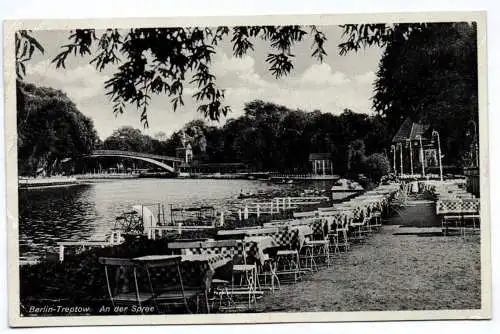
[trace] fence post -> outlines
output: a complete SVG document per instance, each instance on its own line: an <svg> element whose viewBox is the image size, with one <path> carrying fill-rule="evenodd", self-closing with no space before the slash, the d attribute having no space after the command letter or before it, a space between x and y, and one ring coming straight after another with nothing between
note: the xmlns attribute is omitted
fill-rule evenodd
<svg viewBox="0 0 500 334"><path fill-rule="evenodd" d="M59 261L62 262L63 262L64 258L64 245L59 245Z"/></svg>
<svg viewBox="0 0 500 334"><path fill-rule="evenodd" d="M220 225L221 227L224 226L224 211L221 211L220 214Z"/></svg>
<svg viewBox="0 0 500 334"><path fill-rule="evenodd" d="M257 217L260 217L260 206L258 202L256 205L256 211Z"/></svg>
<svg viewBox="0 0 500 334"><path fill-rule="evenodd" d="M272 216L273 212L273 201L271 201L270 204L270 213Z"/></svg>
<svg viewBox="0 0 500 334"><path fill-rule="evenodd" d="M290 210L291 206L291 198L289 197L287 199L288 203L288 207Z"/></svg>
<svg viewBox="0 0 500 334"><path fill-rule="evenodd" d="M242 212L241 208L239 209L238 210L238 216L240 222L242 219Z"/></svg>
<svg viewBox="0 0 500 334"><path fill-rule="evenodd" d="M179 234L182 234L182 223L178 223L178 230Z"/></svg>
<svg viewBox="0 0 500 334"><path fill-rule="evenodd" d="M244 218L245 220L248 219L249 212L247 204L245 204L244 213Z"/></svg>

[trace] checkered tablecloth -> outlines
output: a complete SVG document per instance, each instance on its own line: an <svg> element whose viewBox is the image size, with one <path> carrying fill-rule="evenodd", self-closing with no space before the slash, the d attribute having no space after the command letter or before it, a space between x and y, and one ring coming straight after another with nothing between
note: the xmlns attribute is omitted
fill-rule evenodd
<svg viewBox="0 0 500 334"><path fill-rule="evenodd" d="M188 254L186 255L196 254L200 255L201 254L221 254L228 257L233 257L236 255L242 255L244 249L242 240L219 240L217 241L210 241L204 242L198 247L186 248L182 250L182 254Z"/></svg>
<svg viewBox="0 0 500 334"><path fill-rule="evenodd" d="M312 230L312 234L319 236L321 236L328 232L328 224L326 220L320 217L309 217L305 218L298 218L290 220L274 221L270 223L264 225L269 227L273 226L282 228L286 227L305 226L309 226Z"/></svg>
<svg viewBox="0 0 500 334"><path fill-rule="evenodd" d="M275 234L278 230L278 228L276 227L265 227L267 228L251 229L247 230L246 235L249 236L271 236Z"/></svg>
<svg viewBox="0 0 500 334"><path fill-rule="evenodd" d="M227 264L233 259L225 254L184 254L179 266L183 286L187 288L200 288L200 291L209 286L211 278L217 269ZM154 290L164 290L173 287L180 286L180 280L177 265L168 265L163 267L153 266L148 268ZM149 283L146 275L139 275L140 285L144 286ZM154 260L145 259L142 262L140 258L138 262L143 264L147 269L148 263L152 263ZM161 260L161 256L157 256L158 260Z"/></svg>
<svg viewBox="0 0 500 334"><path fill-rule="evenodd" d="M230 261L231 261L231 257L225 254L211 254L206 253L202 254L188 254L182 255L182 259L181 266L186 267L198 265L205 267L205 269L209 269L214 271L221 267L225 265Z"/></svg>
<svg viewBox="0 0 500 334"><path fill-rule="evenodd" d="M480 199L456 199L450 199L438 200L436 203L436 212L438 215L455 214L463 214L467 213L474 214L479 214L480 210Z"/></svg>
<svg viewBox="0 0 500 334"><path fill-rule="evenodd" d="M262 266L267 258L265 251L269 249L278 247L278 244L273 237L267 236L251 236L245 238L244 243L245 241L245 250L247 255L247 259L249 263L256 262Z"/></svg>
<svg viewBox="0 0 500 334"><path fill-rule="evenodd" d="M264 253L267 249L278 246L278 245L274 238L270 236L249 236L242 240L221 240L202 243L201 247L183 249L183 254L191 256L199 255L220 255L229 258L239 257L239 261L243 261L250 264L253 263L263 263L265 259Z"/></svg>
<svg viewBox="0 0 500 334"><path fill-rule="evenodd" d="M355 217L354 213L353 213L352 209L343 208L345 209L339 209L335 211L327 211L321 213L321 218L324 219L327 226L327 231L336 231L337 227L344 226L348 227L352 224Z"/></svg>
<svg viewBox="0 0 500 334"><path fill-rule="evenodd" d="M291 249L301 249L307 237L309 237L313 234L313 230L309 226L305 225L300 225L298 226L294 226L286 227L282 229L276 234L275 239L279 246L284 247Z"/></svg>

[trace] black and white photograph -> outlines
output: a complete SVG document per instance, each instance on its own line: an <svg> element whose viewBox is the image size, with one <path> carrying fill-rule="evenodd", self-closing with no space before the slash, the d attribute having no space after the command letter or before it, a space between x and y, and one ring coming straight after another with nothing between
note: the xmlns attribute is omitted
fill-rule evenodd
<svg viewBox="0 0 500 334"><path fill-rule="evenodd" d="M490 318L489 208L487 187L488 139L485 81L485 14L478 12L418 14L383 16L294 16L194 19L7 22L4 28L6 85L6 119L7 211L9 222L9 309L11 325L70 324L305 322L311 321Z"/></svg>

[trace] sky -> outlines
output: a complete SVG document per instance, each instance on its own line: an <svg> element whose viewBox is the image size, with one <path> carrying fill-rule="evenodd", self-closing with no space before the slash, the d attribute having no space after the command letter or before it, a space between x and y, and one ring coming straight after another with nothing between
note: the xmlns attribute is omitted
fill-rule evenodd
<svg viewBox="0 0 500 334"><path fill-rule="evenodd" d="M258 99L308 111L318 110L338 115L347 107L359 113L371 113L371 98L373 94L373 84L381 55L383 50L375 47L340 56L337 47L341 39L342 29L336 26L320 27L328 39L325 45L327 55L322 63L312 58L312 40L308 38L293 48L291 52L295 55L294 68L290 74L284 78L276 79L272 76L265 59L270 49L267 41L255 41L255 48L242 58L235 58L232 53L232 47L229 37L217 47L211 69L217 79L217 85L225 90L225 104L231 106L232 112L218 122L209 122L215 125L223 125L227 119L242 116L245 102ZM191 96L195 89L186 82L184 92L184 104L174 112L167 96L154 96L148 109L149 128L145 129L140 121L140 114L134 106L129 107L125 113L117 116L113 114L112 103L106 93L103 83L113 75L113 67L100 73L89 63L91 57L70 56L65 69L58 69L50 62L60 51L62 46L68 42L69 31L55 30L33 31L34 37L44 46L45 54L35 54L27 67L26 81L41 86L47 86L62 90L74 101L79 111L93 119L98 135L103 139L112 134L113 130L126 125L141 129L144 133L152 136L161 131L169 135L182 128L186 122L204 117L196 110L197 104Z"/></svg>

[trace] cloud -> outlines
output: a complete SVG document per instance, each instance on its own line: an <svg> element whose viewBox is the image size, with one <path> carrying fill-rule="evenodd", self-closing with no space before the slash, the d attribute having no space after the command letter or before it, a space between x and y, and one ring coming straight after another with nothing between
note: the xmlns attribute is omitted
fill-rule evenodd
<svg viewBox="0 0 500 334"><path fill-rule="evenodd" d="M298 79L299 82L303 84L310 84L319 86L323 85L327 85L336 86L350 83L350 80L345 73L339 72L340 71L333 72L331 66L325 62L320 64L314 64L307 68Z"/></svg>
<svg viewBox="0 0 500 334"><path fill-rule="evenodd" d="M269 88L276 85L262 78L255 70L255 61L252 57L247 55L240 58L233 56L229 57L223 52L221 51L217 53L212 69L217 78L217 82L222 86L221 83L227 83L232 87L237 86Z"/></svg>
<svg viewBox="0 0 500 334"><path fill-rule="evenodd" d="M258 73L257 69L258 65L252 57L246 56L242 58L228 57L221 51L214 62L214 73L217 77L217 82L220 87L226 89L225 103L231 106L233 112L228 117L234 118L243 114L244 103L257 99L259 99L284 105L291 108L298 108L308 111L317 109L339 115L345 107L361 112L370 112L370 104L371 88L366 88L365 82L370 81L370 76L374 73L355 76L351 76L339 71L334 71L330 65L326 63L311 65L301 72L279 79L269 77L265 78Z"/></svg>
<svg viewBox="0 0 500 334"><path fill-rule="evenodd" d="M250 56L246 56L239 58L233 56L229 57L223 52L221 51L216 53L214 64L212 69L216 75L224 76L230 74L237 74L235 75L245 74L250 72L254 72L254 67L255 63L254 59Z"/></svg>
<svg viewBox="0 0 500 334"><path fill-rule="evenodd" d="M355 81L360 84L372 84L376 78L376 76L374 72L373 71L369 71L363 74L357 75L354 78Z"/></svg>
<svg viewBox="0 0 500 334"><path fill-rule="evenodd" d="M85 64L77 66L73 68L60 69L56 69L55 65L48 60L44 60L27 67L27 73L26 77L27 81L31 81L41 86L49 86L53 88L60 89L68 95L76 103L91 99L99 95L104 95L104 82L109 78L100 73L90 64Z"/></svg>

